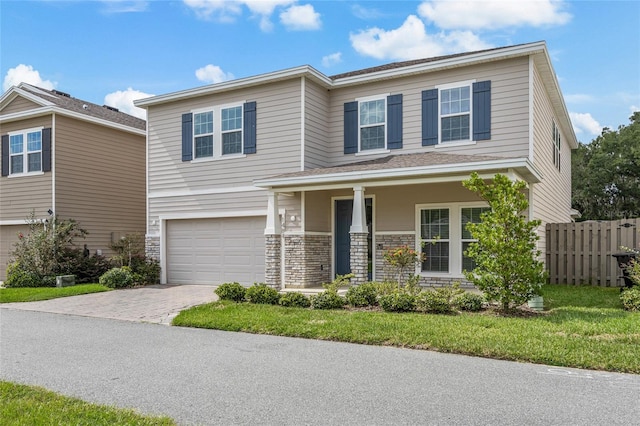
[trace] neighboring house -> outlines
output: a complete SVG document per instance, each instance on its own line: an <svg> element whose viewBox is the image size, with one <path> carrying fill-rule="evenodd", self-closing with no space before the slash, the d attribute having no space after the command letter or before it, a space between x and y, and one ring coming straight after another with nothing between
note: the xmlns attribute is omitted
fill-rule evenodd
<svg viewBox="0 0 640 426"><path fill-rule="evenodd" d="M275 287L307 287L330 281L336 274L355 273L354 283L385 278L384 251L405 244L426 252L427 260L417 269L423 284L441 284L463 279L462 271L473 267L472 261L464 256L464 249L472 240L464 225L478 219L486 204L460 184L474 171L489 179L499 172L528 183L529 216L541 219L539 248L545 252L545 222L571 222L570 150L578 146L545 42L534 43L391 64L329 77L308 65L139 100L135 104L148 110L148 195L147 252L161 260L162 282L174 284L217 284L236 280L246 285L263 281Z"/></svg>
<svg viewBox="0 0 640 426"><path fill-rule="evenodd" d="M145 121L121 112L111 107L98 105L77 99L57 90L47 90L23 83L9 89L0 98L1 169L0 184L0 280L5 279L8 259L19 232L27 232L26 220L33 211L37 220L49 220L52 213L62 219L74 219L89 233L85 239L75 241L81 249L85 243L92 253L110 254L110 244L128 232L145 232Z"/></svg>

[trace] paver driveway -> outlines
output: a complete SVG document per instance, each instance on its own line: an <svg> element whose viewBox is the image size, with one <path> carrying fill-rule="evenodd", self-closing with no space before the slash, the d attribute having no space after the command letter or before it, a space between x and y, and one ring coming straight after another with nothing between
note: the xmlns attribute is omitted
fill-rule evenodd
<svg viewBox="0 0 640 426"><path fill-rule="evenodd" d="M35 311L133 321L163 324L170 324L171 320L182 310L189 307L217 300L214 290L215 286L197 285L155 285L137 288L116 290L106 292L59 298L44 301L11 303L2 304L3 308Z"/></svg>

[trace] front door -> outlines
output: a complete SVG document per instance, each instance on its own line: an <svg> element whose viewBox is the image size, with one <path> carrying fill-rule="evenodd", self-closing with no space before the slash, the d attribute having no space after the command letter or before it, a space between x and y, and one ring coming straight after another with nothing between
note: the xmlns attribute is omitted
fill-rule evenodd
<svg viewBox="0 0 640 426"><path fill-rule="evenodd" d="M347 199L345 200L335 200L335 227L334 231L335 235L335 275L344 275L351 272L350 263L350 228L352 223L353 199ZM367 228L369 233L368 239L369 279L372 279L372 237L373 207L371 198L365 198L365 204Z"/></svg>

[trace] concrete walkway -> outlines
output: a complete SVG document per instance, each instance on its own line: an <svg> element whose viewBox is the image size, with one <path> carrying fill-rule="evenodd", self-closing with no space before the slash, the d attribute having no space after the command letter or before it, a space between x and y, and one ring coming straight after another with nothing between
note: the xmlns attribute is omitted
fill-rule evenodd
<svg viewBox="0 0 640 426"><path fill-rule="evenodd" d="M215 286L199 285L155 285L137 288L116 290L107 292L88 294L33 302L5 303L0 305L4 308L102 318L162 324L168 325L175 316L182 310L189 307L214 301L217 297L214 292Z"/></svg>

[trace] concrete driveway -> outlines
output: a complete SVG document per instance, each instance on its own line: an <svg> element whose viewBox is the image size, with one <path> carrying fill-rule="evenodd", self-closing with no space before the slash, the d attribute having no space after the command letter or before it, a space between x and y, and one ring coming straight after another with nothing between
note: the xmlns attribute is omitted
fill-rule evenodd
<svg viewBox="0 0 640 426"><path fill-rule="evenodd" d="M106 292L74 296L34 302L6 303L0 305L4 308L102 318L162 324L170 324L171 320L182 310L189 307L214 301L217 297L214 292L215 286L199 285L154 285L139 288L115 290Z"/></svg>

